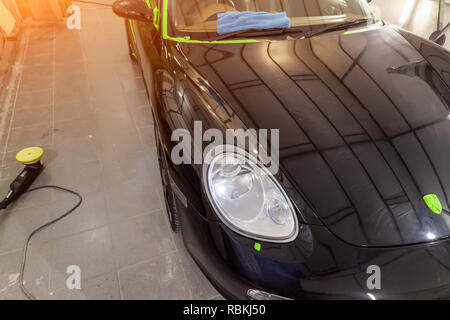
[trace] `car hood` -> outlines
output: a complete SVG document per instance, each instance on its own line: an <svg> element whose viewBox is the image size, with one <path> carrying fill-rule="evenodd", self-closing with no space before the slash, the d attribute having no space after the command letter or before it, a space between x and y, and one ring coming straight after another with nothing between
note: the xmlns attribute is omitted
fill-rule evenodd
<svg viewBox="0 0 450 320"><path fill-rule="evenodd" d="M321 221L340 239L354 245L382 247L433 241L450 236L450 145L449 90L445 79L450 70L448 53L436 45L389 26L384 26L374 30L358 30L348 33L332 33L308 39L290 39L257 43L213 45L183 45L182 50L190 64L202 78L241 119L250 128L280 129L280 164ZM439 200L442 207L429 205L423 200L426 195Z"/></svg>

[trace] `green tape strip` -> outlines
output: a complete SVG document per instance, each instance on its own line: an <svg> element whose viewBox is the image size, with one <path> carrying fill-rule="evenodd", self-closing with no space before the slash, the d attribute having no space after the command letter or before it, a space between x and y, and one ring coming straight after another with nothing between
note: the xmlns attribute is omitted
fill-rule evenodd
<svg viewBox="0 0 450 320"><path fill-rule="evenodd" d="M163 9L162 28L163 38L169 40L177 42L187 43L220 44L224 44L245 43L257 43L263 41L251 39L231 40L209 41L193 40L189 37L172 37L168 35L168 0L163 0Z"/></svg>
<svg viewBox="0 0 450 320"><path fill-rule="evenodd" d="M156 29L159 31L159 12L158 8L154 8L153 11L154 20L153 23Z"/></svg>
<svg viewBox="0 0 450 320"><path fill-rule="evenodd" d="M135 53L132 45L130 44L131 53L134 58L137 59L137 57L136 53Z"/></svg>
<svg viewBox="0 0 450 320"><path fill-rule="evenodd" d="M428 194L430 195L425 195L423 198L425 203L426 203L430 210L437 214L441 214L443 210L442 205L439 199L436 194Z"/></svg>
<svg viewBox="0 0 450 320"><path fill-rule="evenodd" d="M153 9L153 23L156 29L159 31L159 14L160 0L158 2L158 3L157 7L153 8L150 2L150 0L145 0L146 3L149 8Z"/></svg>
<svg viewBox="0 0 450 320"><path fill-rule="evenodd" d="M129 23L133 38L135 44L137 43L136 40L134 29L132 20L130 18Z"/></svg>

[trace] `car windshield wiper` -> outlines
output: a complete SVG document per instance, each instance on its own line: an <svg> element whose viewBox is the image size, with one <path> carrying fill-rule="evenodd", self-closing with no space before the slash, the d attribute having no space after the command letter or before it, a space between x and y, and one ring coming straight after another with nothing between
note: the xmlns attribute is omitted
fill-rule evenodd
<svg viewBox="0 0 450 320"><path fill-rule="evenodd" d="M303 29L295 28L274 28L270 29L249 29L241 30L224 34L210 39L210 41L217 41L229 39L239 37L256 37L265 36L280 35L290 33L304 33Z"/></svg>
<svg viewBox="0 0 450 320"><path fill-rule="evenodd" d="M368 22L372 20L372 18L362 18L331 25L324 28L307 32L304 31L304 27L300 28L283 28L261 29L246 29L228 33L215 37L210 39L210 41L217 41L240 37L247 37L245 38L254 37L269 36L286 34L291 33L304 33L304 37L308 38L324 33L343 29L354 26L360 25Z"/></svg>
<svg viewBox="0 0 450 320"><path fill-rule="evenodd" d="M317 30L315 30L305 33L304 37L306 38L310 38L317 35L329 32L340 30L359 25L366 23L372 20L372 18L360 18L362 19L357 19L340 23L331 25Z"/></svg>

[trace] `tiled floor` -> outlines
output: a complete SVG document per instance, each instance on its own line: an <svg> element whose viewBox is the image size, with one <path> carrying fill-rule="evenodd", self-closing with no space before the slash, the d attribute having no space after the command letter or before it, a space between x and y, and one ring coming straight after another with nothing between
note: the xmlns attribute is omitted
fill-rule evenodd
<svg viewBox="0 0 450 320"><path fill-rule="evenodd" d="M32 242L25 274L26 284L32 293L42 299L209 299L220 297L199 270L183 247L180 237L170 231L163 204L150 109L138 67L129 60L123 20L113 15L110 8L92 5L82 5L82 29L77 31L67 29L63 23L31 27L25 32L17 66L17 81L13 83L10 103L0 106L0 195L5 194L11 181L22 168L14 159L15 153L23 147L38 145L45 149L44 163L47 167L34 185L55 184L78 190L84 197L83 206L72 215L36 237ZM34 228L56 217L72 206L76 199L60 192L44 190L24 196L5 212L0 212L0 299L19 299L24 298L18 287L18 275L22 250L26 237ZM81 290L66 289L67 269L71 264L81 267Z"/></svg>

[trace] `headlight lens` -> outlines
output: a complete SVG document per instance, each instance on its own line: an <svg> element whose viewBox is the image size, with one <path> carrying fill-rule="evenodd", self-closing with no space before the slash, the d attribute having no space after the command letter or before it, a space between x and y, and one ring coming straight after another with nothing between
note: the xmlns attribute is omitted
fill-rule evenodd
<svg viewBox="0 0 450 320"><path fill-rule="evenodd" d="M209 199L220 218L231 229L247 237L270 242L291 242L298 234L298 225L296 215L291 202L277 181L268 170L253 157L241 149L235 149L238 151L232 152L227 151L215 156L204 171L203 177Z"/></svg>

